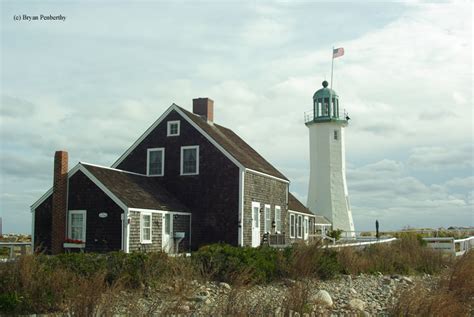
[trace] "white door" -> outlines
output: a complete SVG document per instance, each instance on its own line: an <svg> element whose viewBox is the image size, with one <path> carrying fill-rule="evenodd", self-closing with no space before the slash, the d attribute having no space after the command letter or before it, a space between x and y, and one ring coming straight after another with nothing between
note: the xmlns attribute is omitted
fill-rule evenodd
<svg viewBox="0 0 474 317"><path fill-rule="evenodd" d="M308 217L304 217L304 240L308 240L309 238L309 219Z"/></svg>
<svg viewBox="0 0 474 317"><path fill-rule="evenodd" d="M260 203L252 202L252 247L256 247L260 246Z"/></svg>
<svg viewBox="0 0 474 317"><path fill-rule="evenodd" d="M166 213L163 218L163 226L162 243L162 247L163 251L169 253L173 253L173 240L174 242L173 235L173 219L172 214L168 213Z"/></svg>

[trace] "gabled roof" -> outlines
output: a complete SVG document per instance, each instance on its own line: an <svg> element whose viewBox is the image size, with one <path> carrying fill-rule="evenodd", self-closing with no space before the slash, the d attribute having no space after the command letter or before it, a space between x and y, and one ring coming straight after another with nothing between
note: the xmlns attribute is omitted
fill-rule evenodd
<svg viewBox="0 0 474 317"><path fill-rule="evenodd" d="M189 209L181 203L170 193L159 184L157 178L112 168L100 166L92 164L80 162L68 172L68 178L72 177L76 172L81 171L103 191L122 208L134 208L167 211L172 211L189 212ZM54 192L51 187L46 193L31 206L32 212L47 198Z"/></svg>
<svg viewBox="0 0 474 317"><path fill-rule="evenodd" d="M210 124L204 119L202 117L190 112L183 108L176 106L184 113L197 125L217 142L238 161L247 168L273 176L287 180L289 180L248 144L235 133L231 130L218 124L214 123Z"/></svg>
<svg viewBox="0 0 474 317"><path fill-rule="evenodd" d="M288 210L293 211L294 211L306 214L313 216L315 219L315 224L318 224L331 225L331 223L328 219L323 216L319 215L315 215L312 211L305 206L292 194L289 191L288 196Z"/></svg>
<svg viewBox="0 0 474 317"><path fill-rule="evenodd" d="M142 136L135 141L132 145L111 167L117 167L133 150L148 135L161 123L170 112L174 110L177 112L209 140L235 164L242 168L276 178L285 182L290 182L287 178L267 161L250 146L231 130L214 123L209 123L201 117L173 104L148 128Z"/></svg>
<svg viewBox="0 0 474 317"><path fill-rule="evenodd" d="M294 211L307 214L314 216L314 213L312 212L297 199L294 195L289 192L288 195L288 209Z"/></svg>
<svg viewBox="0 0 474 317"><path fill-rule="evenodd" d="M325 217L320 215L315 215L315 224L320 225L328 225L328 226L332 225L330 221Z"/></svg>
<svg viewBox="0 0 474 317"><path fill-rule="evenodd" d="M102 167L85 163L79 163L83 166L102 184L116 197L125 205L129 208L135 208L159 210L172 211L187 211L189 210L171 194L160 185L157 178L128 172L110 168Z"/></svg>

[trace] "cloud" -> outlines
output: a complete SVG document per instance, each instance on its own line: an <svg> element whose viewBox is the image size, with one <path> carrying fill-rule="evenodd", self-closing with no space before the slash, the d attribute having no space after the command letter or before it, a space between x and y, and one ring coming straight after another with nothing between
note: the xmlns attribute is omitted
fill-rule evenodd
<svg viewBox="0 0 474 317"><path fill-rule="evenodd" d="M389 160L384 160L349 169L347 177L350 197L351 197L353 213L356 225L360 228L365 228L377 219L384 219L387 225L392 229L400 228L400 225L425 226L474 225L472 193L465 191L470 185L472 190L473 177L453 178L445 182L429 184L422 181L410 172L406 165L401 162ZM386 220L391 218L395 223Z"/></svg>
<svg viewBox="0 0 474 317"><path fill-rule="evenodd" d="M36 111L35 105L23 99L10 96L6 95L2 95L1 98L0 117L17 118L22 118L31 114Z"/></svg>
<svg viewBox="0 0 474 317"><path fill-rule="evenodd" d="M23 204L16 199L27 189L38 194L50 186L52 155L56 149L67 148L72 166L79 160L106 165L113 163L172 102L191 110L192 97L209 97L215 100L216 121L234 130L293 181L290 189L305 202L309 171L308 132L303 122L303 112L312 108L312 95L330 75L330 50L332 45L345 47L346 55L335 60L334 86L341 98L341 105L349 111L351 119L346 131L346 148L348 163L348 183L357 226L372 225L373 215L382 215L395 226L427 222L433 224L462 220L469 222L467 210L472 209L473 194L468 188L472 171L472 24L470 3L410 3L263 3L210 5L159 3L122 4L112 10L101 4L86 7L55 4L49 7L64 11L71 19L64 25L39 25L33 29L26 25L6 23L2 39L2 80L4 95L0 110L1 156L12 161L2 166L2 210L11 210L17 215L28 209L31 198L25 197ZM2 15L7 16L19 10L40 8L31 4L8 3ZM29 230L29 217L14 224L23 231ZM38 171L28 177L24 172L31 169ZM35 47L35 59L32 59L30 47Z"/></svg>
<svg viewBox="0 0 474 317"><path fill-rule="evenodd" d="M419 147L412 150L407 162L411 167L421 169L436 169L465 168L474 167L474 162L473 158L474 148L473 144L468 144L460 146L455 146L447 147L437 146Z"/></svg>

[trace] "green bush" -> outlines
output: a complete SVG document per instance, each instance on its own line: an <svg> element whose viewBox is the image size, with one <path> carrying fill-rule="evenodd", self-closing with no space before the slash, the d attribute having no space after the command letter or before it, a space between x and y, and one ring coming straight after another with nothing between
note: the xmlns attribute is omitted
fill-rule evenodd
<svg viewBox="0 0 474 317"><path fill-rule="evenodd" d="M344 270L338 260L337 252L333 250L325 249L322 253L322 255L319 259L317 265L317 272L318 276L322 279L328 279L332 278L341 273Z"/></svg>
<svg viewBox="0 0 474 317"><path fill-rule="evenodd" d="M256 283L269 282L281 276L282 253L276 249L268 247L251 248L249 247L239 248L224 244L213 244L201 248L196 252L192 254L192 258L194 265L198 267L204 275L214 280L232 282L239 278L240 282L243 279L250 283Z"/></svg>
<svg viewBox="0 0 474 317"><path fill-rule="evenodd" d="M327 236L328 236L335 239L336 241L340 239L343 232L343 230L339 229L335 229L337 230L332 230L328 232Z"/></svg>
<svg viewBox="0 0 474 317"><path fill-rule="evenodd" d="M10 313L14 312L16 308L20 305L21 301L17 294L15 293L3 293L5 294L0 294L0 312L5 312Z"/></svg>

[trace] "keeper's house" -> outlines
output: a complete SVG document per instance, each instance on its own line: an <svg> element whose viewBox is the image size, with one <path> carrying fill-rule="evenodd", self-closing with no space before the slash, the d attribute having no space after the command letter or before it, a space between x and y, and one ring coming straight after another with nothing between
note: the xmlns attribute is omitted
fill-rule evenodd
<svg viewBox="0 0 474 317"><path fill-rule="evenodd" d="M32 205L33 229L32 235L35 250L56 254L68 249L82 249L88 252L103 252L121 250L126 252L163 250L170 253L187 251L210 243L223 242L238 246L258 246L263 243L278 244L288 244L300 239L308 239L318 226L327 227L331 225L324 217L316 216L310 211L289 192L289 180L236 134L230 130L213 122L213 100L206 98L193 99L193 113L173 104L145 132L110 168L86 163L79 163L69 171L67 151L59 151L55 153L53 187Z"/></svg>

